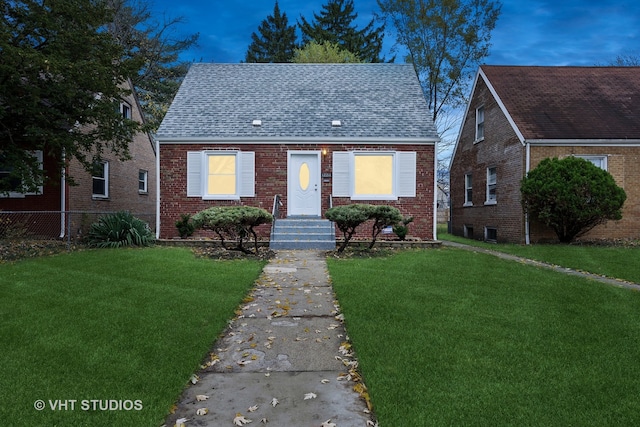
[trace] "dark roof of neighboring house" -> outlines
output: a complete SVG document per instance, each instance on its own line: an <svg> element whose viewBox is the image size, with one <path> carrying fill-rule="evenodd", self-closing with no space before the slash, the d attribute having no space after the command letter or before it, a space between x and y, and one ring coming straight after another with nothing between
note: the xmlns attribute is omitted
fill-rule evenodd
<svg viewBox="0 0 640 427"><path fill-rule="evenodd" d="M197 63L192 65L157 133L158 140L189 138L215 139L238 138L275 139L280 138L299 139L330 138L415 139L433 141L438 137L413 66L406 64L229 64ZM252 126L253 120L262 120L262 126ZM341 127L332 126L333 120L341 120Z"/></svg>
<svg viewBox="0 0 640 427"><path fill-rule="evenodd" d="M525 139L640 139L640 67L579 67L533 66L485 66L481 69Z"/></svg>

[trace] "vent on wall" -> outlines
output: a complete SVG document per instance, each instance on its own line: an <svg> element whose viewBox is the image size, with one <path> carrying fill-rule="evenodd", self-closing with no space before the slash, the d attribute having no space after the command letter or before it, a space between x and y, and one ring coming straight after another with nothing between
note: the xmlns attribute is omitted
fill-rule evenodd
<svg viewBox="0 0 640 427"><path fill-rule="evenodd" d="M262 120L256 119L252 121L252 125L255 127L258 127L262 126Z"/></svg>
<svg viewBox="0 0 640 427"><path fill-rule="evenodd" d="M332 120L331 124L333 128L334 127L341 127L342 125L341 121L339 120Z"/></svg>

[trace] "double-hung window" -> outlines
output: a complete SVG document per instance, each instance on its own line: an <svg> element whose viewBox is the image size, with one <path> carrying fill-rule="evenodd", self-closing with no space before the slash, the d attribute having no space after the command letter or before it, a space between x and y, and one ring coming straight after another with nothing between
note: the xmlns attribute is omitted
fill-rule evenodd
<svg viewBox="0 0 640 427"><path fill-rule="evenodd" d="M471 206L473 205L472 200L473 193L472 188L472 174L465 174L464 179L465 191L465 195L464 206Z"/></svg>
<svg viewBox="0 0 640 427"><path fill-rule="evenodd" d="M487 169L486 194L486 199L485 204L493 204L497 203L496 193L497 175L497 167L491 167Z"/></svg>
<svg viewBox="0 0 640 427"><path fill-rule="evenodd" d="M348 197L352 200L396 200L400 197L416 197L416 152L388 151L333 151L333 177L332 196L337 197Z"/></svg>
<svg viewBox="0 0 640 427"><path fill-rule="evenodd" d="M485 121L484 114L484 107L478 107L476 110L476 129L475 142L483 141L484 137L484 125Z"/></svg>
<svg viewBox="0 0 640 427"><path fill-rule="evenodd" d="M120 105L120 112L125 119L131 119L131 111L132 113L131 105L123 101Z"/></svg>
<svg viewBox="0 0 640 427"><path fill-rule="evenodd" d="M237 200L241 197L255 197L255 153L238 151L207 150L187 153L187 197L200 197L206 200Z"/></svg>
<svg viewBox="0 0 640 427"><path fill-rule="evenodd" d="M92 180L92 196L95 198L109 198L109 162L99 162L94 165Z"/></svg>
<svg viewBox="0 0 640 427"><path fill-rule="evenodd" d="M139 170L138 179L138 189L140 194L144 194L148 193L148 171L144 170Z"/></svg>
<svg viewBox="0 0 640 427"><path fill-rule="evenodd" d="M591 162L592 163L596 166L606 171L608 170L607 160L607 156L603 155L579 155L575 156Z"/></svg>

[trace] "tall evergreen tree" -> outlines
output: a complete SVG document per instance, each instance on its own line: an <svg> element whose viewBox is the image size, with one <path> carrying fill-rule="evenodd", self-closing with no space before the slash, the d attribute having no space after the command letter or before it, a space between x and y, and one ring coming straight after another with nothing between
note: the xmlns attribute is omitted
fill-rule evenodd
<svg viewBox="0 0 640 427"><path fill-rule="evenodd" d="M295 26L289 26L286 13L281 13L277 0L274 7L273 15L269 15L260 25L258 29L259 34L252 33L252 42L249 46L245 58L245 62L250 63L279 63L290 62L293 56L296 45L296 41Z"/></svg>
<svg viewBox="0 0 640 427"><path fill-rule="evenodd" d="M384 33L384 25L374 28L375 19L371 20L367 26L359 31L354 23L358 15L354 10L353 0L329 0L327 4L323 5L323 10L318 14L314 14L314 21L310 23L302 16L299 23L302 33L302 44L306 45L309 41L315 41L320 44L326 41L337 45L342 49L351 52L365 62L383 62L385 58L380 58Z"/></svg>

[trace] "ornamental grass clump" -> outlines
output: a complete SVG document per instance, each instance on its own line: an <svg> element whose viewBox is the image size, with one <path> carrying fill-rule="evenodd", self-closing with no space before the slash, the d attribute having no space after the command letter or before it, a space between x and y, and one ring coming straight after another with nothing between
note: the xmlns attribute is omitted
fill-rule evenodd
<svg viewBox="0 0 640 427"><path fill-rule="evenodd" d="M105 248L117 248L127 246L148 246L154 242L154 237L147 223L125 211L121 211L100 217L98 222L92 224L89 231L87 239L87 244L92 247Z"/></svg>

